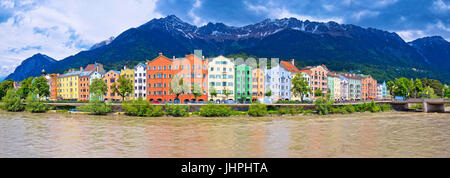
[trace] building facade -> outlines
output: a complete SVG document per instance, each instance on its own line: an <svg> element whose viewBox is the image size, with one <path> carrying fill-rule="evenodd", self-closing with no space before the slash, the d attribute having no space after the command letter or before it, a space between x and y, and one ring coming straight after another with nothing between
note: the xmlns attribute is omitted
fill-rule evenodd
<svg viewBox="0 0 450 178"><path fill-rule="evenodd" d="M372 100L376 99L377 95L377 81L374 79L369 75L359 75L362 79L361 92L361 96L362 100Z"/></svg>
<svg viewBox="0 0 450 178"><path fill-rule="evenodd" d="M338 74L332 73L330 72L327 77L328 81L328 89L331 99L337 101L341 100L341 81L340 76L336 75Z"/></svg>
<svg viewBox="0 0 450 178"><path fill-rule="evenodd" d="M280 62L280 66L284 68L287 71L291 73L290 79L294 79L298 73L301 73L301 77L306 79L305 80L308 82L309 87L311 87L311 77L305 72L301 72L295 65L295 61L296 60L292 59L289 61L282 61ZM297 96L291 93L290 98L290 100L300 101L301 100L301 96L299 95ZM303 101L307 101L310 100L310 93L307 94L303 96ZM292 92L293 85L291 83L290 91Z"/></svg>
<svg viewBox="0 0 450 178"><path fill-rule="evenodd" d="M267 70L266 69L266 73L265 84L266 84L265 88L266 94L269 90L270 91L272 92L272 96L269 97L272 102L275 102L281 100L290 100L290 96L291 92L290 93L291 83L291 73L280 66L279 65Z"/></svg>
<svg viewBox="0 0 450 178"><path fill-rule="evenodd" d="M125 66L121 71L120 74L120 76L122 76L128 80L132 83L132 92L126 94L125 99L126 101L130 101L134 100L135 97L134 96L135 90L134 92L135 75L135 71L134 69L130 69Z"/></svg>
<svg viewBox="0 0 450 178"><path fill-rule="evenodd" d="M89 95L90 95L89 89L90 79L90 75L94 72L92 71L88 71L86 72L84 71L80 73L79 78L79 96L78 101L89 101L90 99Z"/></svg>
<svg viewBox="0 0 450 178"><path fill-rule="evenodd" d="M240 103L246 103L246 101L251 101L252 99L252 68L249 66L245 64L241 64L237 66L236 67L235 77L236 75L235 82L235 100L239 102Z"/></svg>
<svg viewBox="0 0 450 178"><path fill-rule="evenodd" d="M306 72L311 78L311 87L312 91L311 98L313 99L317 99L317 97L315 95L315 91L319 89L321 90L324 96L328 93L328 82L327 75L329 72L329 71L325 65L319 65L321 66L310 67L306 67L301 70L301 72Z"/></svg>
<svg viewBox="0 0 450 178"><path fill-rule="evenodd" d="M260 101L264 99L265 95L265 70L263 69L259 69L253 69L252 72L252 101Z"/></svg>
<svg viewBox="0 0 450 178"><path fill-rule="evenodd" d="M346 77L342 75L339 75L341 83L340 82L341 92L341 100L344 101L348 101L349 99L349 79Z"/></svg>
<svg viewBox="0 0 450 178"><path fill-rule="evenodd" d="M214 58L208 62L208 75L209 89L208 101L212 101L216 103L223 103L227 100L234 100L235 82L235 69L234 62L231 60L222 56ZM215 90L218 96L212 96L210 92Z"/></svg>
<svg viewBox="0 0 450 178"><path fill-rule="evenodd" d="M159 53L159 56L151 61L147 61L147 67L146 71L147 75L147 100L152 102L157 101L161 103L166 102L173 102L176 97L171 91L170 85L173 77L178 70L173 68L173 61L165 56L161 53Z"/></svg>
<svg viewBox="0 0 450 178"><path fill-rule="evenodd" d="M117 81L120 75L120 72L118 71L111 70L103 75L103 78L107 86L107 91L104 97L103 96L104 101L110 102L123 100L122 99L122 97L116 93L114 91L114 84L117 84Z"/></svg>
<svg viewBox="0 0 450 178"><path fill-rule="evenodd" d="M147 99L147 65L140 63L139 64L135 66L134 71L135 69L134 76L134 95L135 99L138 99L139 97L145 99Z"/></svg>
<svg viewBox="0 0 450 178"><path fill-rule="evenodd" d="M46 76L49 86L50 94L50 99L54 100L58 99L58 78L59 74L50 74Z"/></svg>
<svg viewBox="0 0 450 178"><path fill-rule="evenodd" d="M102 79L103 81L103 75L101 73L97 72L93 71L89 78L89 86L91 85L94 79ZM98 96L94 96L96 95L90 91L89 92L89 101L103 101L103 95Z"/></svg>
<svg viewBox="0 0 450 178"><path fill-rule="evenodd" d="M354 74L343 74L349 81L349 100L355 101L360 100L361 100L361 89L362 83L361 78L358 77Z"/></svg>
<svg viewBox="0 0 450 178"><path fill-rule="evenodd" d="M190 86L186 94L182 94L180 98L182 103L194 102L195 100L198 102L204 102L208 101L208 60L201 56L201 50L200 52L196 50L194 54L186 55L186 57L182 59L175 60L173 65L178 66L178 70L176 70L176 74L181 76L184 80L184 82L187 82L188 86ZM196 91L202 95L198 97L194 97L192 90L198 90Z"/></svg>
<svg viewBox="0 0 450 178"><path fill-rule="evenodd" d="M82 71L77 71L73 72L69 72L65 74L58 76L58 88L57 92L58 94L58 98L65 100L77 101L79 97L79 76L81 72Z"/></svg>

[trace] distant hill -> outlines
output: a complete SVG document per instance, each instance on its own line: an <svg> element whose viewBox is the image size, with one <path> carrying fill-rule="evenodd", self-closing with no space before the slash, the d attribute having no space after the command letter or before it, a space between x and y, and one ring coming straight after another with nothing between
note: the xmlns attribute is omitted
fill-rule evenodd
<svg viewBox="0 0 450 178"><path fill-rule="evenodd" d="M431 37L427 37L418 39L413 41L409 43L412 47L416 48L420 54L424 57L426 62L434 69L445 72L449 72L450 70L450 42L446 41L446 40L439 36L435 36Z"/></svg>
<svg viewBox="0 0 450 178"><path fill-rule="evenodd" d="M48 56L39 53L25 60L17 67L13 73L6 77L6 79L11 79L17 81L21 81L29 77L36 77L41 75L42 68L43 69L47 70L46 71L50 69L50 66L55 65L57 61L54 59Z"/></svg>
<svg viewBox="0 0 450 178"><path fill-rule="evenodd" d="M244 53L259 57L288 59L295 58L297 66L325 64L332 70L345 71L359 71L371 74L378 80L386 80L401 76L410 77L421 77L435 78L450 84L450 71L437 71L436 65L430 63L424 52L419 52L418 48L406 43L397 34L372 28L364 28L353 25L340 24L333 22L323 23L298 20L294 18L276 19L267 19L262 22L242 27L228 26L222 23L209 23L205 26L199 27L184 22L172 14L164 18L154 19L139 27L129 29L112 40L102 42L87 51L83 51L73 56L68 57L51 65L48 72L61 72L70 68L75 68L96 62L103 63L106 69L117 69L124 64L130 65L155 58L160 51L169 57L175 56L179 57L192 53L194 49L202 49L206 57ZM449 54L443 54L447 59ZM443 67L450 67L447 63ZM36 69L39 73L42 69Z"/></svg>

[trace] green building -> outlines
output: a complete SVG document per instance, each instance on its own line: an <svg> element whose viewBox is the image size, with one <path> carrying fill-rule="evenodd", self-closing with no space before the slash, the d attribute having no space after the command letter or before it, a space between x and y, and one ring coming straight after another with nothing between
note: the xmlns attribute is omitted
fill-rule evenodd
<svg viewBox="0 0 450 178"><path fill-rule="evenodd" d="M237 101L240 103L244 103L252 100L252 68L244 64L239 64L241 65L236 66L235 75L235 101Z"/></svg>

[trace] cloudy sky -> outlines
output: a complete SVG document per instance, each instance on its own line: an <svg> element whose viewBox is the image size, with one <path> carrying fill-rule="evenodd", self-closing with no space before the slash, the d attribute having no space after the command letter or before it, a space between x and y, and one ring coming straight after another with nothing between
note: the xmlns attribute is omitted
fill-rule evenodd
<svg viewBox="0 0 450 178"><path fill-rule="evenodd" d="M407 42L421 37L439 35L450 41L450 0L94 0L0 0L0 77L11 73L20 62L36 53L42 53L59 60L63 58L89 48L96 43L117 35L129 28L138 26L154 18L158 18L173 14L185 21L200 26L210 22L222 22L229 25L240 26L258 22L268 18L276 18L295 17L302 20L321 21L335 21L339 23L353 24L365 27L373 27L398 33Z"/></svg>

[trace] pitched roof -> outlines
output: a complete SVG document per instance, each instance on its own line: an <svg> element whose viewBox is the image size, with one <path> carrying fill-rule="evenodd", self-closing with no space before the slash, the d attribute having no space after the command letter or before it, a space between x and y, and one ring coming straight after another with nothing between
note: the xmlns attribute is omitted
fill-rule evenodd
<svg viewBox="0 0 450 178"><path fill-rule="evenodd" d="M81 71L75 71L73 72L69 72L65 74L61 74L63 75L58 76L59 78L71 76L79 75L83 72Z"/></svg>
<svg viewBox="0 0 450 178"><path fill-rule="evenodd" d="M299 73L300 71L297 67L290 62L288 61L281 61L281 66L286 70L293 73Z"/></svg>

